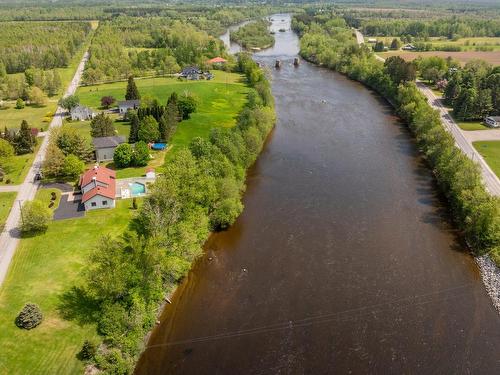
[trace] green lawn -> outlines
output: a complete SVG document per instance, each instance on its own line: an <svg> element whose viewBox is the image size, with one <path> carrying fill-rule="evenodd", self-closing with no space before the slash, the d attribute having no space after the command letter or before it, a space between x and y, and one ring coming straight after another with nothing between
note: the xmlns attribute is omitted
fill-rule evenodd
<svg viewBox="0 0 500 375"><path fill-rule="evenodd" d="M483 157L490 167L495 173L496 175L500 177L500 141L478 141L473 143L473 145L476 149Z"/></svg>
<svg viewBox="0 0 500 375"><path fill-rule="evenodd" d="M76 357L84 340L96 336L95 327L89 324L79 324L73 320L66 320L61 315L60 309L63 299L66 303L83 304L80 299L65 299L71 287L78 284L79 274L87 256L102 234L119 235L125 230L134 212L131 208L131 200L118 200L116 209L108 210L97 210L88 213L82 218L52 222L46 233L30 238L23 238L18 247L6 279L0 291L0 345L1 349L0 362L1 373L12 374L82 374L84 366ZM44 315L44 319L41 325L31 331L21 330L14 325L15 317L26 302L38 303ZM37 196L42 199L47 199L47 192L41 191Z"/></svg>
<svg viewBox="0 0 500 375"><path fill-rule="evenodd" d="M24 180L32 164L36 154L37 153L43 138L38 138L38 142L33 153L26 154L22 155L16 155L10 158L4 164L4 168L6 173L2 182L0 182L0 185L6 185L8 180L10 180L10 184L21 184Z"/></svg>
<svg viewBox="0 0 500 375"><path fill-rule="evenodd" d="M44 202L48 208L51 202L52 192L56 193L56 198L54 202L54 204L51 208L52 211L54 211L58 208L61 196L61 192L59 189L53 188L43 188L38 190L35 199L39 200L43 202Z"/></svg>
<svg viewBox="0 0 500 375"><path fill-rule="evenodd" d="M171 147L167 155L167 159L183 146L188 145L192 138L198 136L207 137L211 129L215 127L230 127L234 125L236 116L246 102L246 96L250 89L243 83L243 77L238 74L219 71L213 71L215 78L210 81L181 81L175 78L169 78L161 77L135 80L142 96L149 96L156 99L165 104L169 96L174 91L180 94L187 92L194 94L198 100L198 108L196 113L192 114L191 118L180 123L176 133L171 141ZM82 104L99 109L101 97L107 95L113 96L118 100L123 100L127 82L115 82L117 83L104 84L93 86L80 87L77 93ZM120 132L129 133L124 128ZM124 127L128 125L123 123Z"/></svg>
<svg viewBox="0 0 500 375"><path fill-rule="evenodd" d="M2 192L4 193L0 193L0 231L3 230L4 225L7 218L9 214L11 208L14 202L17 195L17 192Z"/></svg>
<svg viewBox="0 0 500 375"><path fill-rule="evenodd" d="M485 126L483 122L481 121L462 121L455 118L453 114L453 111L451 109L448 111L450 115L455 121L461 129L466 131L479 130L486 130L490 129L489 127Z"/></svg>
<svg viewBox="0 0 500 375"><path fill-rule="evenodd" d="M444 38L434 37L426 41L416 41L411 43L413 44L421 42L426 43L431 43L434 47L451 46L460 46L463 51L475 51L476 48L485 47L490 48L496 51L500 50L500 37L473 37L463 38L456 40L451 40ZM391 36L383 37L367 37L364 39L368 40L368 38L375 38L384 41L384 45L389 47L393 39L398 37ZM402 43L403 46L406 43ZM397 38L400 40L402 38Z"/></svg>

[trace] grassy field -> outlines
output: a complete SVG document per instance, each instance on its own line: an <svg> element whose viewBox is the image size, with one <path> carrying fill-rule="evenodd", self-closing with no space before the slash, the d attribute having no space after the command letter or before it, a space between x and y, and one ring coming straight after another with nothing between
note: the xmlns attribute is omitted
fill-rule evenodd
<svg viewBox="0 0 500 375"><path fill-rule="evenodd" d="M234 125L236 116L246 101L246 96L250 89L243 82L243 77L237 74L218 71L214 71L215 78L210 81L183 81L173 78L159 78L137 79L136 82L141 95L158 99L162 103L166 103L169 96L174 91L181 95L186 92L195 95L198 101L197 112L192 114L191 118L180 123L176 133L173 137L167 157L168 158L180 148L189 144L192 138L198 136L205 137L209 135L210 129L217 127L230 127ZM109 95L123 101L127 82L117 82L115 83L98 85L94 86L80 87L77 93L82 104L98 109L100 105L100 97ZM118 130L124 132L128 134L126 130Z"/></svg>
<svg viewBox="0 0 500 375"><path fill-rule="evenodd" d="M460 46L463 51L476 51L477 49L484 48L492 49L494 51L500 51L500 37L478 37L464 38L456 40L450 40L446 38L440 38L434 37L426 41L417 41L412 44L421 42L432 44L434 48L442 46ZM385 46L390 46L393 39L398 37L390 36L385 37L366 37L366 39L371 38L375 38L383 41ZM400 40L402 38L397 38Z"/></svg>
<svg viewBox="0 0 500 375"><path fill-rule="evenodd" d="M16 155L12 157L6 162L4 164L6 175L5 174L4 179L0 184L1 185L6 185L6 181L10 179L10 184L19 184L23 182L32 164L36 154L37 153L43 138L38 138L38 142L33 153L26 154L22 155Z"/></svg>
<svg viewBox="0 0 500 375"><path fill-rule="evenodd" d="M7 218L9 214L11 208L17 195L17 192L4 192L0 193L0 231L3 230L4 225Z"/></svg>
<svg viewBox="0 0 500 375"><path fill-rule="evenodd" d="M399 55L407 61L411 61L420 56L425 57L433 56L437 56L445 58L450 57L459 61L463 65L469 61L475 59L479 59L484 60L488 62L493 65L500 65L500 50L491 52L469 51L456 52L434 51L423 52L401 51L393 51L378 53L376 53L385 59L391 56Z"/></svg>
<svg viewBox="0 0 500 375"><path fill-rule="evenodd" d="M95 326L63 318L62 313L74 310L62 307L73 304L77 309L86 309L84 302L69 293L71 287L78 284L80 271L89 252L96 244L101 235L106 234L119 235L125 230L134 212L131 208L131 200L119 200L111 215L109 210L97 210L88 213L82 218L52 222L46 233L30 238L23 238L17 250L5 281L0 291L0 345L2 352L0 359L0 373L11 374L82 374L84 365L76 357L84 340L96 336ZM44 315L44 319L41 325L31 331L21 330L15 326L14 320L20 310L28 301L39 305ZM50 190L40 191L38 197L45 200L50 196Z"/></svg>
<svg viewBox="0 0 500 375"><path fill-rule="evenodd" d="M479 141L477 142L473 142L473 145L476 149L483 157L490 167L495 173L500 178L500 141Z"/></svg>

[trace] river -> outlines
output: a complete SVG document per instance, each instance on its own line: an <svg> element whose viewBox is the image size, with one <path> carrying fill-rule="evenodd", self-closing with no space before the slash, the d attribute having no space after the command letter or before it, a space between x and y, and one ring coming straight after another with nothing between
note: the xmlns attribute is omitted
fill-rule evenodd
<svg viewBox="0 0 500 375"><path fill-rule="evenodd" d="M450 224L446 208L406 126L400 122L386 102L363 86L336 73L304 62L297 69L291 64L298 51L298 38L287 26L287 32L277 32L274 48L256 54L255 58L271 68L277 57L284 61L282 69L272 71L272 84L278 117L277 124L256 164L249 171L242 215L228 231L212 235L206 245L206 253L195 265L165 310L136 369L137 374L399 374L500 374L500 318L492 305L481 281L478 269ZM275 23L290 23L287 15L273 16Z"/></svg>

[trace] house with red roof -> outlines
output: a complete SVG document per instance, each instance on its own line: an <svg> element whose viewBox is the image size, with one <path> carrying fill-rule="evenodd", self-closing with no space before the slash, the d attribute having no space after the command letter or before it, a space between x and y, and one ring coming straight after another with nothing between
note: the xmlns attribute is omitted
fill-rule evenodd
<svg viewBox="0 0 500 375"><path fill-rule="evenodd" d="M208 64L212 64L221 65L226 63L227 61L227 60L221 57L216 57L207 61Z"/></svg>
<svg viewBox="0 0 500 375"><path fill-rule="evenodd" d="M89 210L103 208L115 208L116 186L116 174L113 170L100 166L96 166L81 175L79 183L82 195L82 202L86 210Z"/></svg>

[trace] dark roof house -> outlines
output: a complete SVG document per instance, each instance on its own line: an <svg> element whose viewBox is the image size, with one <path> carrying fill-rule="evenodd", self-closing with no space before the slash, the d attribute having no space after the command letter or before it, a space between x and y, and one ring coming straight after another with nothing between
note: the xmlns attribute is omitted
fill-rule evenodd
<svg viewBox="0 0 500 375"><path fill-rule="evenodd" d="M198 80L200 75L203 73L198 67L192 66L191 67L187 67L182 70L180 74L180 77L186 78L189 80Z"/></svg>
<svg viewBox="0 0 500 375"><path fill-rule="evenodd" d="M121 136L112 136L108 137L98 137L91 139L95 149L95 154L97 162L112 160L114 155L114 151L119 144L125 143L125 137Z"/></svg>
<svg viewBox="0 0 500 375"><path fill-rule="evenodd" d="M129 110L134 110L140 107L140 100L127 100L123 101L119 101L118 104L119 112L120 114L124 114Z"/></svg>

